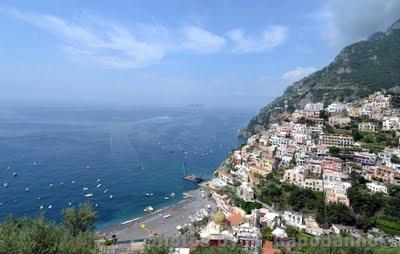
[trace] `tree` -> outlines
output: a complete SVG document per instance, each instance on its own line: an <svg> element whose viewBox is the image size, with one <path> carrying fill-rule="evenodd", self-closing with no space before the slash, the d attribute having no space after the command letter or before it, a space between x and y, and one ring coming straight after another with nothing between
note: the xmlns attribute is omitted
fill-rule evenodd
<svg viewBox="0 0 400 254"><path fill-rule="evenodd" d="M70 254L74 253L85 254L93 254L98 252L96 246L93 233L91 232L82 233L75 236L71 234L70 230L63 225L59 225L45 219L43 215L42 215L35 219L27 218L16 219L12 217L8 217L5 221L0 224L0 253L8 254L31 253L62 254Z"/></svg>
<svg viewBox="0 0 400 254"><path fill-rule="evenodd" d="M75 236L79 234L91 231L95 228L95 224L96 214L93 210L90 204L81 204L77 209L73 208L69 208L62 211L63 223L66 228L70 230L71 233Z"/></svg>
<svg viewBox="0 0 400 254"><path fill-rule="evenodd" d="M266 227L263 229L262 236L263 240L271 241L273 240L272 229L268 227Z"/></svg>

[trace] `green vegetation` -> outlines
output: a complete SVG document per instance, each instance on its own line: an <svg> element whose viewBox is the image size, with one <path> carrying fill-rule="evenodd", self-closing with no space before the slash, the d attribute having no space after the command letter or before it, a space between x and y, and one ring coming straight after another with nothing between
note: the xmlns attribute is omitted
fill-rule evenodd
<svg viewBox="0 0 400 254"><path fill-rule="evenodd" d="M74 253L85 254L97 253L97 250L92 230L94 225L95 214L89 205L83 205L76 209L68 209L63 212L63 221L59 224L46 220L43 215L34 219L26 218L16 219L12 217L8 217L5 221L0 224L0 253L14 254L25 253L70 254Z"/></svg>
<svg viewBox="0 0 400 254"><path fill-rule="evenodd" d="M273 240L272 229L268 227L265 227L262 232L262 239L264 240L271 241Z"/></svg>
<svg viewBox="0 0 400 254"><path fill-rule="evenodd" d="M257 198L261 201L269 205L273 205L281 210L288 209L300 212L306 213L310 213L318 211L322 207L324 206L324 196L322 192L317 192L307 189L303 189L294 185L280 182L280 179L282 179L282 173L279 171L273 171L263 180L258 188L261 195Z"/></svg>
<svg viewBox="0 0 400 254"><path fill-rule="evenodd" d="M393 154L390 159L391 162L393 163L400 164L400 157L398 157L398 156Z"/></svg>

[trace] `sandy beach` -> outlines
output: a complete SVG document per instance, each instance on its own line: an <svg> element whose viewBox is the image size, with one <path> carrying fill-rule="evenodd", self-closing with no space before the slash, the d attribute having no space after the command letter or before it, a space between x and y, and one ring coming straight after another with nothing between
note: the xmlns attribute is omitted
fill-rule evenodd
<svg viewBox="0 0 400 254"><path fill-rule="evenodd" d="M178 235L177 226L182 226L191 223L191 217L193 217L195 213L203 208L207 210L215 211L215 205L211 200L207 198L207 195L203 195L200 189L199 189L186 193L189 197L173 205L171 205L139 218L133 219L114 227L107 228L98 233L101 235L108 234L111 232L117 236L119 242L134 241L139 241L150 237L152 232L156 232L158 235L162 235L166 237L174 236ZM212 209L207 209L209 205ZM168 218L165 218L166 214Z"/></svg>

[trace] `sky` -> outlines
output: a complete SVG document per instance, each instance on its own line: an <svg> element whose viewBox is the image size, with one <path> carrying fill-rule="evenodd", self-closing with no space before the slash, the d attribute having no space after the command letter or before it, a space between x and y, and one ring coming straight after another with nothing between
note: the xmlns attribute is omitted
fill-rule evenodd
<svg viewBox="0 0 400 254"><path fill-rule="evenodd" d="M208 1L172 0L168 1L92 0L80 1L76 0L62 1L43 0L39 1L3 0L0 4L0 101L13 104L121 105L170 105L203 104L213 106L244 107L261 107L283 92L287 86L330 63L343 46L366 38L374 32L385 29L400 18L400 0L367 0L249 1Z"/></svg>

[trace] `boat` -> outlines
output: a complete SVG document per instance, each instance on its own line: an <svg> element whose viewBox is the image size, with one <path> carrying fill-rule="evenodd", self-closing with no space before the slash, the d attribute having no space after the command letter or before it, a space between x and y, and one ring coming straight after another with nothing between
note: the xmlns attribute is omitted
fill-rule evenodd
<svg viewBox="0 0 400 254"><path fill-rule="evenodd" d="M52 207L52 205L50 205L49 204L48 209L51 209Z"/></svg>
<svg viewBox="0 0 400 254"><path fill-rule="evenodd" d="M83 195L88 198L93 196L93 194L92 193L88 193L88 194Z"/></svg>
<svg viewBox="0 0 400 254"><path fill-rule="evenodd" d="M144 194L148 197L151 197L155 195L152 193L146 193Z"/></svg>
<svg viewBox="0 0 400 254"><path fill-rule="evenodd" d="M144 212L150 213L154 211L154 208L151 206L147 206L144 210Z"/></svg>
<svg viewBox="0 0 400 254"><path fill-rule="evenodd" d="M102 184L98 184L96 187L98 188L102 186Z"/></svg>
<svg viewBox="0 0 400 254"><path fill-rule="evenodd" d="M202 177L198 176L193 173L189 173L183 177L185 180L198 184L204 181L204 179Z"/></svg>
<svg viewBox="0 0 400 254"><path fill-rule="evenodd" d="M88 187L85 187L81 190L86 191L88 190Z"/></svg>
<svg viewBox="0 0 400 254"><path fill-rule="evenodd" d="M97 179L96 181L97 183L101 182L101 179Z"/></svg>
<svg viewBox="0 0 400 254"><path fill-rule="evenodd" d="M109 195L109 199L113 199L113 195Z"/></svg>
<svg viewBox="0 0 400 254"><path fill-rule="evenodd" d="M164 197L165 200L169 200L170 198L166 196L167 197Z"/></svg>
<svg viewBox="0 0 400 254"><path fill-rule="evenodd" d="M30 191L30 188L26 187L28 188L25 188L25 191L28 192Z"/></svg>
<svg viewBox="0 0 400 254"><path fill-rule="evenodd" d="M45 207L42 205L39 207L40 209L41 210Z"/></svg>
<svg viewBox="0 0 400 254"><path fill-rule="evenodd" d="M110 190L106 189L105 188L104 193L106 193Z"/></svg>
<svg viewBox="0 0 400 254"><path fill-rule="evenodd" d="M205 180L201 177L196 175L197 174L191 173L186 173L185 163L183 163L183 175L184 173L183 179L194 183L198 184L204 181Z"/></svg>
<svg viewBox="0 0 400 254"><path fill-rule="evenodd" d="M171 217L171 214L167 214L162 217L165 219Z"/></svg>
<svg viewBox="0 0 400 254"><path fill-rule="evenodd" d="M14 171L12 175L15 177L17 176L17 173L15 172Z"/></svg>
<svg viewBox="0 0 400 254"><path fill-rule="evenodd" d="M175 197L175 193L173 191L170 195L170 197Z"/></svg>
<svg viewBox="0 0 400 254"><path fill-rule="evenodd" d="M4 188L8 188L9 185L8 182L6 182L3 184Z"/></svg>

